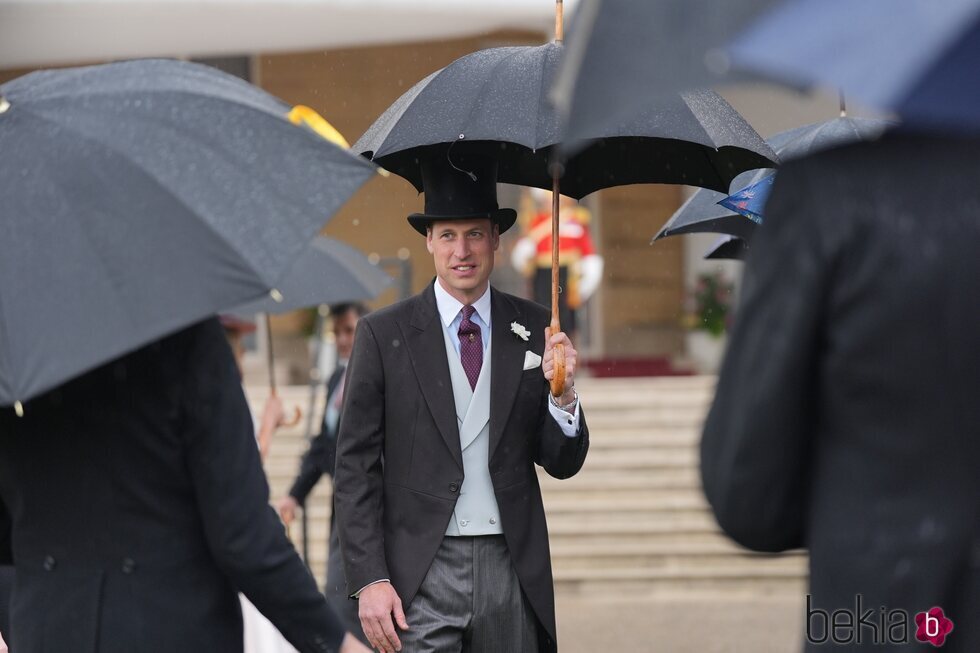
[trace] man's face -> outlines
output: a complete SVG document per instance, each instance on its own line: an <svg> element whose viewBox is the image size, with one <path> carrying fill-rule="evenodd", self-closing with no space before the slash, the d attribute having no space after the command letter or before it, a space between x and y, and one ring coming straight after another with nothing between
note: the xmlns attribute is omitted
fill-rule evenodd
<svg viewBox="0 0 980 653"><path fill-rule="evenodd" d="M342 314L334 317L333 322L333 330L338 358L348 360L351 354L353 345L356 326L358 319L358 312L352 308Z"/></svg>
<svg viewBox="0 0 980 653"><path fill-rule="evenodd" d="M494 253L499 245L499 228L488 219L433 222L428 230L426 238L428 250L433 256L436 273L445 290L464 304L472 303L485 292L494 262Z"/></svg>

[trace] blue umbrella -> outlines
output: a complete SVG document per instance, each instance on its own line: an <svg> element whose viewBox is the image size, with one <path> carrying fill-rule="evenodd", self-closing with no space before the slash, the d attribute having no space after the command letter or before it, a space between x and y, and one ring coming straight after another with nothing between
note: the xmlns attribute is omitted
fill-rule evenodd
<svg viewBox="0 0 980 653"><path fill-rule="evenodd" d="M896 112L906 124L930 128L980 130L980 77L976 63L980 60L980 0L792 0L767 15L734 43L729 52L735 67L797 87L821 84L839 89L874 106Z"/></svg>
<svg viewBox="0 0 980 653"><path fill-rule="evenodd" d="M761 180L732 194L717 203L748 218L757 224L762 224L764 208L772 187L775 177L775 172Z"/></svg>
<svg viewBox="0 0 980 653"><path fill-rule="evenodd" d="M783 162L810 155L822 150L861 140L873 140L895 124L882 119L856 118L843 115L831 120L798 127L772 136L767 141ZM719 205L720 201L726 199L726 194L708 189L700 189L674 213L652 240L688 233L723 233L733 235L750 242L757 224ZM773 172L770 168L742 173L732 181L732 188L741 189L760 181Z"/></svg>

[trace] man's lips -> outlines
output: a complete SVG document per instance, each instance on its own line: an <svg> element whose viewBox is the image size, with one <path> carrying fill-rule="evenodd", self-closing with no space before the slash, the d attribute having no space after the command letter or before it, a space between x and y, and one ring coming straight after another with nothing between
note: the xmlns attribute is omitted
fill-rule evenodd
<svg viewBox="0 0 980 653"><path fill-rule="evenodd" d="M467 274L476 270L476 266L472 265L458 265L450 267L456 272L462 274Z"/></svg>

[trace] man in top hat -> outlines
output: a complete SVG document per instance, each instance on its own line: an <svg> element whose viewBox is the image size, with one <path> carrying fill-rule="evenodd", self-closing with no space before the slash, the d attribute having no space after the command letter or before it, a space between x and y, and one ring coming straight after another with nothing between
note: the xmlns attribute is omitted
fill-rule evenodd
<svg viewBox="0 0 980 653"><path fill-rule="evenodd" d="M556 646L553 585L546 523L535 463L557 478L571 477L582 467L588 448L588 431L574 387L576 353L565 333L548 333L549 314L542 306L492 289L488 283L500 235L514 224L516 211L497 208L495 162L473 155L463 158L457 152L423 163L425 213L408 216L411 226L425 237L437 277L421 294L364 317L359 323L348 373L335 476L338 525L349 591L358 598L361 623L371 644L382 651L555 652ZM548 381L553 374L553 345L566 347L566 394L551 398Z"/></svg>

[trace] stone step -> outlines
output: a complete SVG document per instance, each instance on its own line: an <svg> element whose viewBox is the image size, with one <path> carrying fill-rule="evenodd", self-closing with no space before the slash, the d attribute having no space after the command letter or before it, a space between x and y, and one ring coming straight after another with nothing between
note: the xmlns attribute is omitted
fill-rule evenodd
<svg viewBox="0 0 980 653"><path fill-rule="evenodd" d="M588 467L579 474L569 479L556 479L539 470L539 481L545 496L567 492L631 491L640 493L658 489L691 489L700 492L701 485L699 472L695 468L685 467L671 468L659 470L654 475L644 471L626 470L592 469Z"/></svg>
<svg viewBox="0 0 980 653"><path fill-rule="evenodd" d="M794 555L771 557L755 557L746 555L718 554L708 554L688 555L684 554L664 555L604 555L600 552L588 552L580 556L552 554L553 569L569 572L580 569L631 569L639 571L654 569L690 570L704 568L723 568L748 572L778 568L792 571L800 575L807 574L807 557Z"/></svg>
<svg viewBox="0 0 980 653"><path fill-rule="evenodd" d="M631 569L565 570L555 573L555 590L558 597L587 597L592 600L600 600L607 597L647 597L684 595L692 593L706 593L734 596L750 596L754 597L775 596L797 597L806 591L807 575L793 570L778 569L766 570L754 569L744 570L721 566L693 569L655 569L639 570Z"/></svg>
<svg viewBox="0 0 980 653"><path fill-rule="evenodd" d="M718 526L708 512L695 514L663 515L652 518L644 515L633 518L620 516L606 517L595 515L585 518L581 515L560 515L549 517L548 522L551 536L567 535L582 536L599 534L604 535L655 535L667 533L687 533L718 532Z"/></svg>
<svg viewBox="0 0 980 653"><path fill-rule="evenodd" d="M639 494L633 493L622 496L613 496L603 493L595 493L590 496L571 498L559 495L549 495L545 502L545 506L548 515L556 516L564 514L619 513L657 513L693 510L702 511L709 509L706 501L697 493L689 491L672 491Z"/></svg>

